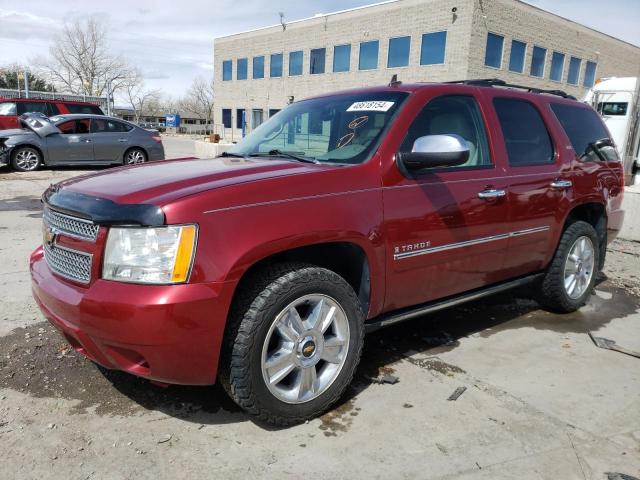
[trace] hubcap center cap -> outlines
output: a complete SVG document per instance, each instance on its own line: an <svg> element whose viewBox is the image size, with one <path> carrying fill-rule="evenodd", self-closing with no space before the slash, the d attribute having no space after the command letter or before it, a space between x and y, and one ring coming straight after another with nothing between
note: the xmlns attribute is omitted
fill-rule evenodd
<svg viewBox="0 0 640 480"><path fill-rule="evenodd" d="M316 346L314 341L310 340L302 344L301 348L301 352L304 357L306 358L310 358L314 354L316 350Z"/></svg>

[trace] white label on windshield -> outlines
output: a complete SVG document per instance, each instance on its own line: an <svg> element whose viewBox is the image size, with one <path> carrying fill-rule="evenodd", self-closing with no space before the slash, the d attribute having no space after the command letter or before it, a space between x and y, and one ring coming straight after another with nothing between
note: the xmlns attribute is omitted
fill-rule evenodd
<svg viewBox="0 0 640 480"><path fill-rule="evenodd" d="M395 102L383 101L363 101L353 103L347 110L347 112L362 111L375 111L386 112L393 106Z"/></svg>

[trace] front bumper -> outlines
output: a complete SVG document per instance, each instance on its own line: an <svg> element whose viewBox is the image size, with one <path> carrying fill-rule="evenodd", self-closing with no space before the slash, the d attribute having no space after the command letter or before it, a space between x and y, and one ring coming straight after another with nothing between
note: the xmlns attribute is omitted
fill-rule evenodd
<svg viewBox="0 0 640 480"><path fill-rule="evenodd" d="M41 247L32 252L30 263L33 296L47 319L62 332L73 348L106 368L122 370L148 379L166 383L196 385L215 384L219 357L229 305L233 291L232 283L207 283L161 286L140 285L101 280L96 280L88 287L78 286L53 274L47 265Z"/></svg>

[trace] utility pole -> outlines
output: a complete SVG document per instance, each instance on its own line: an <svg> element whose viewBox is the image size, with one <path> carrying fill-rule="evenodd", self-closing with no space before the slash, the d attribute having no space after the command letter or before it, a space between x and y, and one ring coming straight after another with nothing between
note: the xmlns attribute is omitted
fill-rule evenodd
<svg viewBox="0 0 640 480"><path fill-rule="evenodd" d="M112 79L108 79L106 87L107 87L107 116L111 116L111 85Z"/></svg>
<svg viewBox="0 0 640 480"><path fill-rule="evenodd" d="M29 74L27 69L26 68L24 72L25 86L25 96L28 100L29 96Z"/></svg>

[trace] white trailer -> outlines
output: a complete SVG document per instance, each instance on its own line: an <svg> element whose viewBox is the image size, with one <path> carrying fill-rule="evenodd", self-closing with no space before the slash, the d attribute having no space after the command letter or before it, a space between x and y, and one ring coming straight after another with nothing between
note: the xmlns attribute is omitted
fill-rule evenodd
<svg viewBox="0 0 640 480"><path fill-rule="evenodd" d="M624 162L628 183L640 184L640 77L612 77L602 79L587 92L584 101L592 105L603 118L612 136L621 158Z"/></svg>

